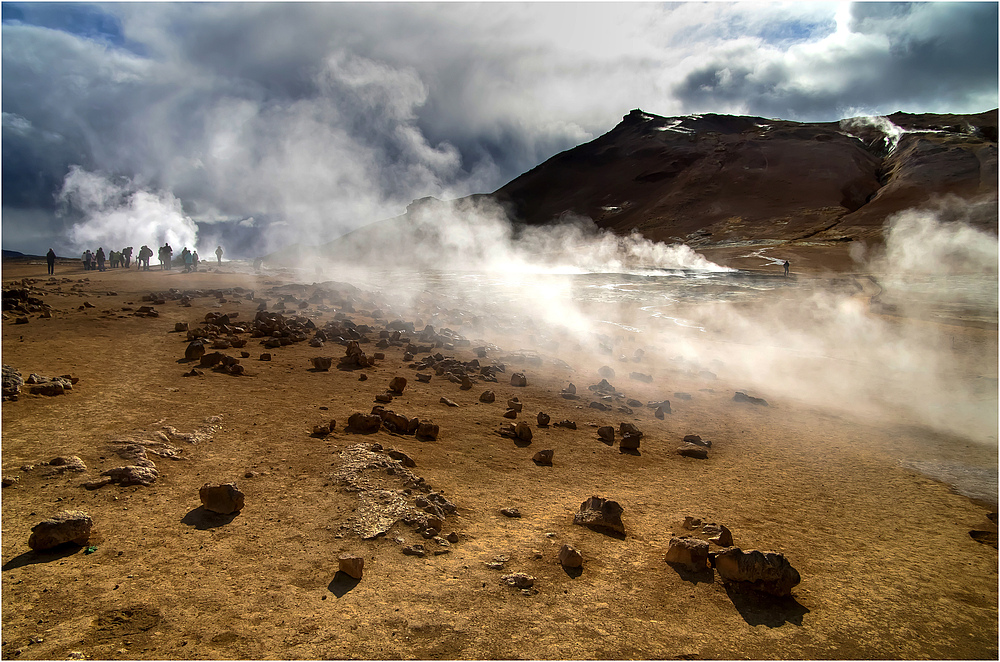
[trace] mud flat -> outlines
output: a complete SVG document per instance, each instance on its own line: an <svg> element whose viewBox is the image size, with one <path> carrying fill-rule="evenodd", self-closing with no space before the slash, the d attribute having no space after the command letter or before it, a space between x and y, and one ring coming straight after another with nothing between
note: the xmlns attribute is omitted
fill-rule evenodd
<svg viewBox="0 0 1000 662"><path fill-rule="evenodd" d="M918 469L933 465L996 471L996 440L976 440L902 421L888 423L808 404L762 390L750 392L703 367L637 354L626 332L607 356L584 344L542 342L534 330L493 332L491 322L416 300L410 309L346 283L296 284L288 273L255 275L222 268L195 274L114 270L100 274L61 264L50 282L42 264L4 261L4 291L28 288L22 311L4 310L2 360L24 377L68 377L71 387L56 395L32 394L45 384L23 384L16 400L3 402L2 654L5 659L326 659L915 658L997 659L996 503L970 498ZM705 564L694 570L665 560L672 538L705 536L694 520L726 527L736 548L780 553L802 578L785 596L768 595ZM33 527L62 511L85 511L94 523L87 542L38 551L27 546ZM996 329L954 326L955 347L992 365L995 396ZM624 532L573 524L582 504L594 496L616 501ZM229 513L198 496L204 485L237 484L243 507ZM146 486L102 474L122 466L155 468L156 478ZM394 413L368 434L360 417L377 406ZM230 358L184 358L199 332L209 336L201 352ZM705 459L677 452L687 444L704 450ZM437 427L409 435L411 420ZM309 345L325 329L323 346Z"/></svg>

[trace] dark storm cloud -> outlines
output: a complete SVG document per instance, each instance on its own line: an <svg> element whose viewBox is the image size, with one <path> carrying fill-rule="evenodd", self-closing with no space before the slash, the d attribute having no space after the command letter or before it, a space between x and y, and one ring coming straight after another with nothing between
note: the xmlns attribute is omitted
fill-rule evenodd
<svg viewBox="0 0 1000 662"><path fill-rule="evenodd" d="M674 90L683 103L701 110L728 108L757 115L809 120L830 120L848 110L887 113L897 110L917 112L976 112L995 108L997 95L998 8L996 3L855 3L839 17L836 29L817 41L797 43L782 49L764 41L730 45L687 74Z"/></svg>
<svg viewBox="0 0 1000 662"><path fill-rule="evenodd" d="M188 216L195 227L239 230L241 243L260 238L259 251L298 240L325 240L365 223L401 213L412 199L430 195L448 197L493 190L552 155L608 131L633 107L664 115L706 111L748 113L797 119L838 120L845 109L974 112L996 105L996 5L860 5L845 7L817 4L610 4L136 3L87 4L7 3L3 4L3 193L5 241L21 217L8 210L47 210L53 236L81 219L118 218L129 229L157 203L166 217ZM79 187L113 188L126 196L147 190L153 197L130 203L131 217L93 206L86 211L70 202L88 194ZM71 164L100 177L69 177ZM101 232L121 231L101 221Z"/></svg>

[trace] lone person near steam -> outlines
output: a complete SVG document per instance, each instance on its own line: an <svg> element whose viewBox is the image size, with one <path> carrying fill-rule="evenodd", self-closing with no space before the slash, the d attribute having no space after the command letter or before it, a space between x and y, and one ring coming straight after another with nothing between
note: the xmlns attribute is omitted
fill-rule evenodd
<svg viewBox="0 0 1000 662"><path fill-rule="evenodd" d="M54 268L56 255L51 247L47 252L46 256L48 272L49 275L54 275Z"/></svg>
<svg viewBox="0 0 1000 662"><path fill-rule="evenodd" d="M215 253L217 257L217 264L221 266L221 259L223 254L223 250L220 245L218 245L216 251L215 249Z"/></svg>
<svg viewBox="0 0 1000 662"><path fill-rule="evenodd" d="M788 277L790 267L790 263L786 260L783 264L784 274L784 276Z"/></svg>

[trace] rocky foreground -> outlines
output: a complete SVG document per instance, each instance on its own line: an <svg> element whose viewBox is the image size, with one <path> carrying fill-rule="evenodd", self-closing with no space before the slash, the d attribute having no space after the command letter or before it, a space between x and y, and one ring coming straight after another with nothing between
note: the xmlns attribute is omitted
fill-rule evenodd
<svg viewBox="0 0 1000 662"><path fill-rule="evenodd" d="M299 284L276 276L241 276L222 269L200 274L71 271L47 280L23 265L5 265L3 340L3 655L4 659L457 658L997 658L996 505L976 503L899 464L921 458L996 465L996 449L905 425L859 421L721 382L711 366L664 359L624 333L610 340L610 354L565 338L529 338L503 320L473 320L466 312L417 303L412 308L344 283ZM963 327L964 341L995 350L995 332Z"/></svg>

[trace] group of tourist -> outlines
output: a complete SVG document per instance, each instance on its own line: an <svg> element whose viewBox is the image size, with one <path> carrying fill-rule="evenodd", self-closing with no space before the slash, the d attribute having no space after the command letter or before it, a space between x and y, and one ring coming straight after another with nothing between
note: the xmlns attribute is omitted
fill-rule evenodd
<svg viewBox="0 0 1000 662"><path fill-rule="evenodd" d="M88 249L83 254L82 258L85 270L98 270L103 272L108 268L130 268L132 263L133 247L129 246L119 251L112 251L107 255L101 246L94 252ZM191 251L185 246L180 255L186 273L197 271L200 261L197 251ZM166 241L163 246L158 248L158 258L161 270L173 268L173 249ZM140 270L150 271L149 260L154 252L146 245L142 245L136 257L136 267ZM47 254L48 272L51 276L54 272L55 252L50 248ZM220 244L215 251L218 264L221 265L221 259L224 252Z"/></svg>

